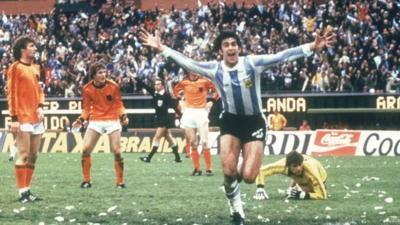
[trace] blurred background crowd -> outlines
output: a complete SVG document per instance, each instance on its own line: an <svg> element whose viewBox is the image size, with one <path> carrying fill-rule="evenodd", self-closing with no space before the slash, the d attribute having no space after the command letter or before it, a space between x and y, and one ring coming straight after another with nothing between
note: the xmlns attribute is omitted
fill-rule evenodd
<svg viewBox="0 0 400 225"><path fill-rule="evenodd" d="M213 50L213 42L220 29L231 29L236 31L242 39L242 54L272 54L288 48L312 41L316 32L321 32L328 24L332 26L338 40L335 46L315 54L311 57L273 67L262 73L262 93L291 92L345 92L400 93L400 2L392 0L349 1L331 0L321 4L316 4L312 1L268 1L264 3L259 2L250 7L245 7L243 2L228 4L222 1L212 1L206 4L198 0L198 7L193 9L157 8L145 11L135 7L134 1L93 0L89 1L59 1L53 13L38 15L10 15L0 14L0 96L5 94L6 70L13 60L11 50L13 41L20 35L30 35L36 39L38 48L36 59L41 67L42 83L47 96L60 96L71 97L80 96L82 87L88 80L87 73L91 64L100 59L106 62L110 77L120 85L122 94L145 94L142 89L137 87L132 77L138 77L151 85L156 77L164 78L170 87L184 76L184 72L174 62L165 59L159 54L143 47L138 39L139 29L145 29L152 32L157 29L161 32L162 39L165 44L199 61L219 59L218 53Z"/></svg>

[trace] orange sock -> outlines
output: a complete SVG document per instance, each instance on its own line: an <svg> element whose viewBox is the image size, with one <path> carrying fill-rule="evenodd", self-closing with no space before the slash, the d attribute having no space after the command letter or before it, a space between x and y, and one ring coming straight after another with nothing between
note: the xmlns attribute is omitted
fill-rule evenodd
<svg viewBox="0 0 400 225"><path fill-rule="evenodd" d="M33 175L35 167L33 164L28 164L30 163L26 164L26 170L25 168L26 172L25 183L25 187L29 188L30 186L30 185Z"/></svg>
<svg viewBox="0 0 400 225"><path fill-rule="evenodd" d="M188 141L186 141L185 149L185 153L188 157L190 154L190 142Z"/></svg>
<svg viewBox="0 0 400 225"><path fill-rule="evenodd" d="M205 148L203 151L203 155L205 162L206 170L211 170L211 162L212 164L210 150L209 148Z"/></svg>
<svg viewBox="0 0 400 225"><path fill-rule="evenodd" d="M116 174L116 183L117 185L125 183L124 182L124 175L123 177L124 169L124 161L122 157L121 159L117 160L114 161L114 166Z"/></svg>
<svg viewBox="0 0 400 225"><path fill-rule="evenodd" d="M198 153L197 149L192 149L191 156L194 167L196 170L200 170L199 154Z"/></svg>
<svg viewBox="0 0 400 225"><path fill-rule="evenodd" d="M21 189L26 187L25 183L26 181L26 165L15 165L15 172L17 185L18 189Z"/></svg>
<svg viewBox="0 0 400 225"><path fill-rule="evenodd" d="M84 182L90 182L91 180L91 165L92 163L91 156L82 156L81 160L82 162L82 166L83 178Z"/></svg>

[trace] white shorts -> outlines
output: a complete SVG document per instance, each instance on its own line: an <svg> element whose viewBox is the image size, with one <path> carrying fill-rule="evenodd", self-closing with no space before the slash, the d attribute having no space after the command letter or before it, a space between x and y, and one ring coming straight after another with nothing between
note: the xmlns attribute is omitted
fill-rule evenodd
<svg viewBox="0 0 400 225"><path fill-rule="evenodd" d="M199 128L203 126L209 122L208 115L208 111L204 108L185 108L181 120L181 124L183 128Z"/></svg>
<svg viewBox="0 0 400 225"><path fill-rule="evenodd" d="M29 123L25 123L20 125L20 130L23 132L30 132L35 135L38 134L42 134L46 131L45 130L43 122L38 122L40 123L35 123L33 124Z"/></svg>
<svg viewBox="0 0 400 225"><path fill-rule="evenodd" d="M121 130L121 125L119 120L114 120L116 121L89 121L88 127L86 128L91 129L92 129L101 134L109 134L117 130Z"/></svg>

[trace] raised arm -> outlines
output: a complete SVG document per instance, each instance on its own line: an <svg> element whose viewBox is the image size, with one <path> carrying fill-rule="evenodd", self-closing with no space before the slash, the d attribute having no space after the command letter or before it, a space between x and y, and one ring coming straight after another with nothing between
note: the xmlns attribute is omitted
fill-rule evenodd
<svg viewBox="0 0 400 225"><path fill-rule="evenodd" d="M152 48L157 51L161 52L164 57L169 57L182 67L187 70L191 72L197 73L201 75L209 77L213 77L216 72L218 66L217 62L198 62L192 59L185 56L179 52L172 49L162 44L159 33L157 30L154 36L143 29L140 33L140 38L144 45Z"/></svg>
<svg viewBox="0 0 400 225"><path fill-rule="evenodd" d="M320 36L318 30L315 40L313 42L296 47L285 50L275 54L267 55L259 55L249 56L249 58L255 67L260 70L263 70L274 65L294 60L299 59L297 58L312 56L313 52L318 51L326 47L331 48L336 41L335 36L332 32L332 27L328 26L323 36Z"/></svg>
<svg viewBox="0 0 400 225"><path fill-rule="evenodd" d="M140 79L136 79L135 77L135 80L140 87L145 89L153 96L155 92L155 89L152 87L151 87L144 82Z"/></svg>
<svg viewBox="0 0 400 225"><path fill-rule="evenodd" d="M310 48L310 44L307 44L288 49L285 50L275 54L253 55L249 56L250 61L252 62L255 67L256 68L262 71L263 70L269 67L275 66L275 65L287 62L298 59L298 58L311 56L313 53Z"/></svg>

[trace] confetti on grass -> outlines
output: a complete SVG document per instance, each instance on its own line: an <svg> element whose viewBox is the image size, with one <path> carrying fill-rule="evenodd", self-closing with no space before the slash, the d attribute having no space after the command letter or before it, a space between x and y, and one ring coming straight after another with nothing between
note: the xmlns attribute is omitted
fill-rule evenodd
<svg viewBox="0 0 400 225"><path fill-rule="evenodd" d="M64 218L60 216L58 216L54 218L57 222L63 222L64 220Z"/></svg>
<svg viewBox="0 0 400 225"><path fill-rule="evenodd" d="M371 177L365 176L367 177L363 177L362 180L363 181L368 181L366 182L373 181L378 181L381 179L377 177Z"/></svg>
<svg viewBox="0 0 400 225"><path fill-rule="evenodd" d="M107 209L108 214L109 213L113 211L117 208L117 206L113 206Z"/></svg>
<svg viewBox="0 0 400 225"><path fill-rule="evenodd" d="M66 206L65 209L67 210L71 210L75 208L74 206Z"/></svg>
<svg viewBox="0 0 400 225"><path fill-rule="evenodd" d="M326 215L326 219L331 219L331 216L330 215Z"/></svg>
<svg viewBox="0 0 400 225"><path fill-rule="evenodd" d="M392 197L388 197L387 199L386 197L384 201L387 203L393 203L394 199Z"/></svg>

